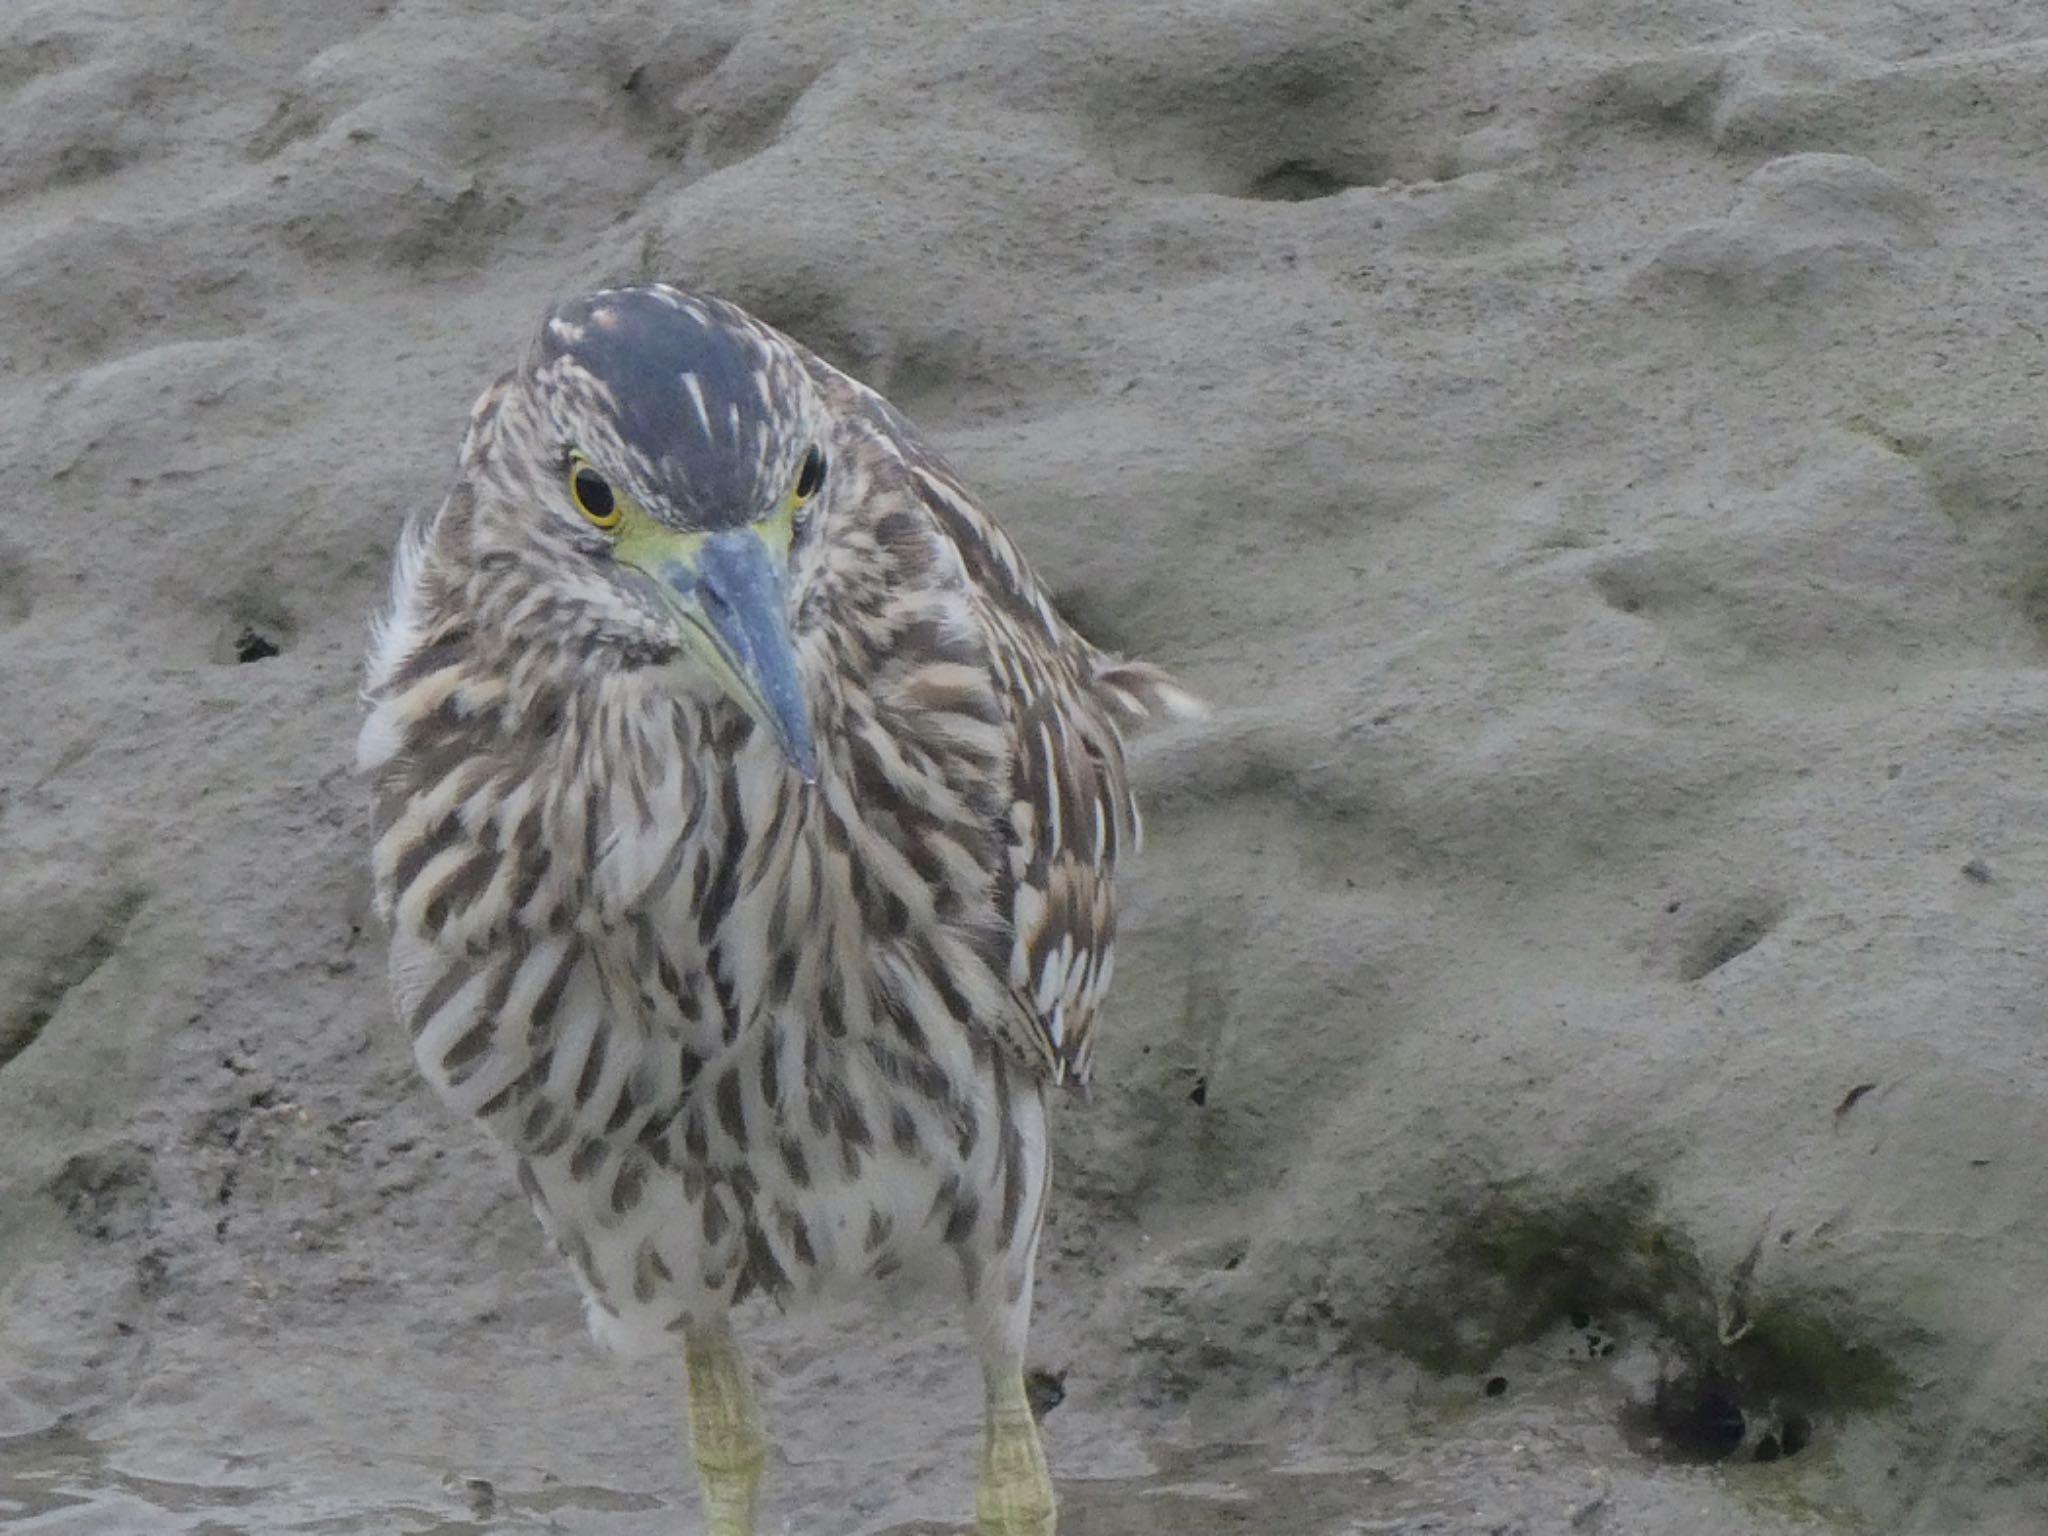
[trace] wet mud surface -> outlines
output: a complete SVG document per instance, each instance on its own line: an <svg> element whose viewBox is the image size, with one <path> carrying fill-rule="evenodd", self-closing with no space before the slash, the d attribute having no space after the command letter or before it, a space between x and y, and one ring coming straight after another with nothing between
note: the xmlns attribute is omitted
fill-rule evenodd
<svg viewBox="0 0 2048 1536"><path fill-rule="evenodd" d="M0 700L0 1526L29 1533L694 1532L673 1368L600 1358L502 1160L420 1087L389 1012L366 886L366 794L350 773L359 660L401 518L442 495L467 409L557 297L610 280L666 277L738 300L892 396L1006 524L1074 618L1102 643L1173 666L1217 712L1135 747L1149 845L1130 871L1092 1102L1062 1105L1031 1363L1061 1387L1044 1423L1070 1533L2034 1536L2048 1527L2048 774L2048 342L2048 29L2032 0L1323 5L621 1L617 3L9 0L0 19ZM949 1317L747 1318L774 1447L763 1536L956 1530L971 1506L979 1393Z"/></svg>

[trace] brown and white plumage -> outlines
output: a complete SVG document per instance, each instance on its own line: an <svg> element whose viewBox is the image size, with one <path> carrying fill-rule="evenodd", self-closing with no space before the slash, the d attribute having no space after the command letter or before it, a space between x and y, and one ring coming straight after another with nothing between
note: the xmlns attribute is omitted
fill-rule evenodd
<svg viewBox="0 0 2048 1536"><path fill-rule="evenodd" d="M1117 722L1197 708L1164 672L1105 656L1066 625L1011 542L887 402L766 326L722 302L657 287L603 292L558 308L526 361L478 401L448 499L407 526L370 658L360 764L374 781L376 897L392 929L392 988L427 1078L515 1150L522 1182L579 1277L595 1331L620 1348L649 1349L683 1334L696 1379L725 1380L724 1312L755 1289L788 1300L907 1272L959 1284L992 1382L981 1513L987 1531L1050 1530L1050 1489L1035 1493L1013 1399L1047 1172L1045 1088L1087 1078L1096 1017L1111 977L1114 872L1139 833ZM720 1535L749 1525L703 1452L699 1462ZM702 1413L723 1424L741 1374Z"/></svg>

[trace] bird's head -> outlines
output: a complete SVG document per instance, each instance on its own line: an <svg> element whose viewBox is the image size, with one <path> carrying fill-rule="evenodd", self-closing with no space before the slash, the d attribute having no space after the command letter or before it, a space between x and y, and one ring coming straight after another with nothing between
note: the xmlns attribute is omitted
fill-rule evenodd
<svg viewBox="0 0 2048 1536"><path fill-rule="evenodd" d="M528 625L580 671L671 665L726 694L775 737L800 775L814 778L816 762L793 636L805 535L827 501L833 453L831 418L796 347L732 306L660 286L606 290L562 304L548 318L477 452L474 557L480 571L495 571L510 592L494 606L514 634Z"/></svg>

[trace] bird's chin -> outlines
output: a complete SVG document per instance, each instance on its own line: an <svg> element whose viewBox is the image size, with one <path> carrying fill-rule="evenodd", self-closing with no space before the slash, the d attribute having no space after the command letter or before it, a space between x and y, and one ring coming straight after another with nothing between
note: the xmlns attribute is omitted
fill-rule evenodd
<svg viewBox="0 0 2048 1536"><path fill-rule="evenodd" d="M750 719L758 727L760 722L698 654L686 645L675 648L665 662L651 665L635 674L644 685L654 687L671 696L698 705L709 717L724 718L729 710L734 717Z"/></svg>
<svg viewBox="0 0 2048 1536"><path fill-rule="evenodd" d="M682 647L670 636L663 634L635 633L618 637L609 648L621 671L636 672L667 669L683 664L685 659Z"/></svg>
<svg viewBox="0 0 2048 1536"><path fill-rule="evenodd" d="M644 672L656 672L666 675L684 665L683 653L673 645L650 645L636 650L626 662L627 669Z"/></svg>
<svg viewBox="0 0 2048 1536"><path fill-rule="evenodd" d="M694 700L707 706L734 702L729 691L696 653L686 646L674 647L663 661L651 665L645 675L678 696Z"/></svg>

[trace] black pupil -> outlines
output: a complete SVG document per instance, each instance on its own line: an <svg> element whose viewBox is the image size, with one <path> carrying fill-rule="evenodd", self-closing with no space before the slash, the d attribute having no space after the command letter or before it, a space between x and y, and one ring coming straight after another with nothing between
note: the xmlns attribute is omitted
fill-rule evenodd
<svg viewBox="0 0 2048 1536"><path fill-rule="evenodd" d="M590 469L584 468L576 470L573 480L574 489L580 506L591 517L601 519L609 517L614 510L614 498L610 487L602 477Z"/></svg>
<svg viewBox="0 0 2048 1536"><path fill-rule="evenodd" d="M795 488L795 494L800 499L807 499L816 493L824 477L825 463L823 454L814 447L805 456Z"/></svg>

